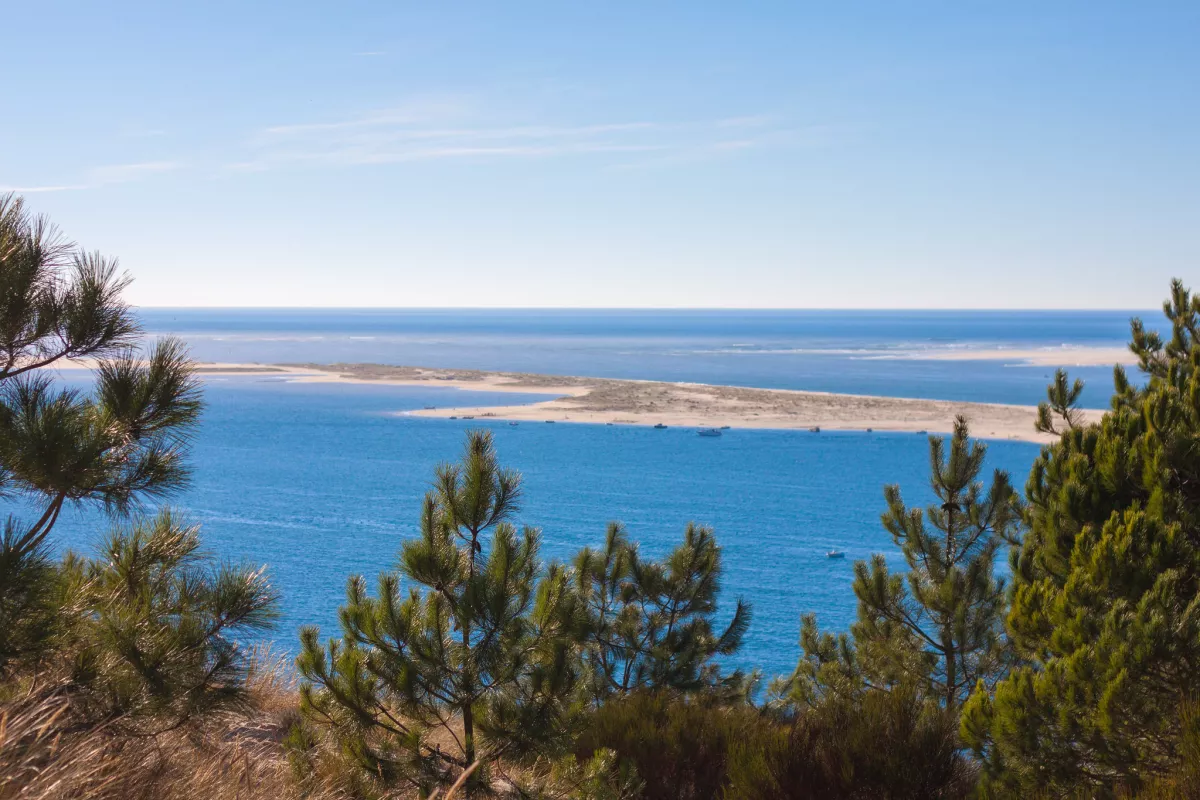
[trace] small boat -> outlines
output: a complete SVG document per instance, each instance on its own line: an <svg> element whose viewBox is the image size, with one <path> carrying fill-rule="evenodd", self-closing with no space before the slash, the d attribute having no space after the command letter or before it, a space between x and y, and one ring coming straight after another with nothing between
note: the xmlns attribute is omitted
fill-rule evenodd
<svg viewBox="0 0 1200 800"><path fill-rule="evenodd" d="M659 423L652 426L656 429L666 429L668 426L662 423Z"/></svg>
<svg viewBox="0 0 1200 800"><path fill-rule="evenodd" d="M818 426L814 426L810 428L809 427L809 432L816 433L820 433L821 431L820 427Z"/></svg>
<svg viewBox="0 0 1200 800"><path fill-rule="evenodd" d="M845 557L845 553L842 551L834 549L827 552L827 558L832 559L841 559Z"/></svg>
<svg viewBox="0 0 1200 800"><path fill-rule="evenodd" d="M550 424L552 424L556 422L556 421L551 419L547 419L546 421L545 419L545 423Z"/></svg>
<svg viewBox="0 0 1200 800"><path fill-rule="evenodd" d="M612 426L615 424L612 422L605 422L606 426Z"/></svg>
<svg viewBox="0 0 1200 800"><path fill-rule="evenodd" d="M519 425L519 422L515 421L510 421L509 420L508 425L512 427L515 427Z"/></svg>
<svg viewBox="0 0 1200 800"><path fill-rule="evenodd" d="M873 432L873 428L868 427L866 430L867 433L871 433Z"/></svg>
<svg viewBox="0 0 1200 800"><path fill-rule="evenodd" d="M454 415L453 415L449 417L449 419L454 420L458 419L458 417Z"/></svg>
<svg viewBox="0 0 1200 800"><path fill-rule="evenodd" d="M424 410L436 410L436 406L429 405L425 406L424 405Z"/></svg>
<svg viewBox="0 0 1200 800"><path fill-rule="evenodd" d="M698 430L698 435L704 437L718 437L723 435L720 430L716 428L703 428Z"/></svg>
<svg viewBox="0 0 1200 800"><path fill-rule="evenodd" d="M732 427L728 425L725 425L720 427L720 430L728 430Z"/></svg>
<svg viewBox="0 0 1200 800"><path fill-rule="evenodd" d="M461 418L464 419L473 419L476 418L472 415L465 415Z"/></svg>

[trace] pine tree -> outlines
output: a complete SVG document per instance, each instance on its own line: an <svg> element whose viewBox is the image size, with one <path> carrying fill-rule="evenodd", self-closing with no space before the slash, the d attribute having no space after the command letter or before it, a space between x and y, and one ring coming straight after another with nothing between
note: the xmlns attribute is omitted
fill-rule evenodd
<svg viewBox="0 0 1200 800"><path fill-rule="evenodd" d="M755 679L738 670L723 676L715 659L737 652L751 618L750 606L739 598L730 623L718 634L713 627L722 570L721 553L711 529L688 524L683 542L660 563L642 558L635 545L630 544L620 523L611 523L607 531L604 548L598 552L586 547L575 559L575 573L579 594L588 611L589 629L583 657L593 699L599 701L610 696L642 689L693 692L705 690L744 696Z"/></svg>
<svg viewBox="0 0 1200 800"><path fill-rule="evenodd" d="M263 569L220 562L202 551L198 527L186 525L168 510L112 531L92 559L69 555L63 568L67 597L83 611L70 631L72 693L89 716L109 726L147 735L175 728L214 712L246 707L246 683L252 661L241 640L271 627L278 616L277 593L269 586Z"/></svg>
<svg viewBox="0 0 1200 800"><path fill-rule="evenodd" d="M564 731L576 678L573 651L585 625L565 570L555 563L544 569L538 561L539 533L528 526L519 534L510 521L519 506L520 476L499 466L490 433L470 432L460 463L438 467L434 489L423 502L420 537L402 545L399 572L381 574L376 598L368 597L362 577L351 578L341 617L343 640L321 645L315 628L302 630L302 652L297 662L303 678L302 707L308 720L330 731L369 779L388 785L406 781L424 792L445 783L477 761L489 767L501 759L521 760L548 751ZM472 773L468 788L476 791L487 783L487 768ZM445 748L431 739L433 732L452 744Z"/></svg>
<svg viewBox="0 0 1200 800"><path fill-rule="evenodd" d="M885 487L887 509L881 520L906 559L907 574L893 574L882 555L855 564L854 591L858 600L858 618L849 636L819 635L814 618L804 620L801 642L805 653L792 677L774 686L774 692L792 704L815 705L827 694L852 694L868 689L888 689L901 685L915 688L947 710L956 711L979 681L991 686L1004 672L1009 656L1003 630L1005 584L994 576L995 557L1000 547L1014 539L1020 518L1019 501L1004 472L997 470L987 491L979 480L987 448L981 443L970 441L967 421L959 416L948 444L941 438L930 436L931 487L938 501L924 509L907 507L897 486Z"/></svg>
<svg viewBox="0 0 1200 800"><path fill-rule="evenodd" d="M1047 389L1047 400L1039 404L1035 426L1039 432L1060 435L1063 431L1079 427L1083 421L1083 413L1078 407L1078 402L1084 388L1084 383L1078 379L1070 384L1066 370L1060 368L1056 370L1054 382Z"/></svg>
<svg viewBox="0 0 1200 800"><path fill-rule="evenodd" d="M121 295L130 280L118 271L116 262L80 251L43 218L31 217L18 197L0 195L0 497L15 497L38 507L36 519L25 522L10 514L0 541L0 672L10 661L38 653L53 637L57 603L56 573L45 542L66 505L93 505L124 515L183 486L189 477L185 459L189 438L198 420L202 403L192 367L180 342L162 339L145 357L132 350L139 331ZM94 393L57 388L44 367L87 357L99 359Z"/></svg>
<svg viewBox="0 0 1200 800"><path fill-rule="evenodd" d="M992 787L1105 793L1121 785L1136 790L1149 777L1171 775L1181 768L1182 709L1193 705L1200 691L1200 423L1200 302L1176 280L1164 309L1172 331L1167 341L1134 320L1131 348L1147 381L1137 389L1118 366L1111 409L1099 423L1062 428L1058 442L1044 451L1033 467L1027 488L1028 532L1014 565L1014 593L1006 625L1019 654L1031 663L1014 671L990 692L981 686L964 713L963 736L987 762Z"/></svg>

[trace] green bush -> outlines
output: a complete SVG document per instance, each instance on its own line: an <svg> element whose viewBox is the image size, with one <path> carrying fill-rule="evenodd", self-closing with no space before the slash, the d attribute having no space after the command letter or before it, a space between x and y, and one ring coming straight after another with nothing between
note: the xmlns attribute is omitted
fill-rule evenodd
<svg viewBox="0 0 1200 800"><path fill-rule="evenodd" d="M576 758L586 759L599 750L613 750L622 763L631 765L644 785L640 796L648 800L696 800L721 797L731 800L805 800L812 798L957 798L969 796L974 784L974 771L959 751L954 717L908 692L870 693L858 704L830 700L797 716L779 716L748 705L725 705L707 702L702 697L673 698L663 694L639 693L608 701L591 715L575 742Z"/></svg>
<svg viewBox="0 0 1200 800"><path fill-rule="evenodd" d="M610 748L623 761L632 763L644 785L642 796L648 800L667 798L686 800L718 797L726 783L727 759L735 741L759 738L775 726L754 708L745 705L723 706L705 703L702 697L675 698L664 693L636 693L613 698L601 705L584 723L575 743L576 756L581 760L589 759L597 751Z"/></svg>
<svg viewBox="0 0 1200 800"><path fill-rule="evenodd" d="M975 768L960 753L957 735L957 715L902 689L888 692L869 691L857 701L831 700L807 711L766 740L736 742L729 761L728 788L724 796L732 800L752 800L818 798L957 798L969 796L975 783Z"/></svg>

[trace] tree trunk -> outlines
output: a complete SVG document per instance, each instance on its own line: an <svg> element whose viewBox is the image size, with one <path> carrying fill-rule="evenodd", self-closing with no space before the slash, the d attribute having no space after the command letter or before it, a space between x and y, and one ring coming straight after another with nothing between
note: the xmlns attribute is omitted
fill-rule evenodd
<svg viewBox="0 0 1200 800"><path fill-rule="evenodd" d="M476 758L473 728L473 712L471 702L463 703L462 712L464 731L464 754L468 767L475 762ZM475 778L474 773L468 780L469 785L474 783Z"/></svg>
<svg viewBox="0 0 1200 800"><path fill-rule="evenodd" d="M950 635L944 631L942 638L942 648L945 661L946 689L946 710L953 710L957 704L957 700L955 687L957 679L957 667L954 644Z"/></svg>
<svg viewBox="0 0 1200 800"><path fill-rule="evenodd" d="M463 687L465 700L462 704L462 715L464 731L463 744L465 761L468 768L475 763L476 755L474 732L473 706L475 686L473 668L471 661L470 620L460 618L464 656L467 662L463 677ZM476 549L479 531L472 530L469 542L469 576L472 581L475 575ZM469 776L465 787L469 796L476 787L478 770Z"/></svg>

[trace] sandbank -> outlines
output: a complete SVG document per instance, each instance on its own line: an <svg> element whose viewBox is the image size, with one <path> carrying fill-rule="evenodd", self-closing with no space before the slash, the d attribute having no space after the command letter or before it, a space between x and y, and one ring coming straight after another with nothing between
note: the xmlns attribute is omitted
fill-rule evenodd
<svg viewBox="0 0 1200 800"><path fill-rule="evenodd" d="M208 375L243 375L257 370L292 381L388 384L411 386L441 386L471 391L504 392L550 395L545 401L522 405L445 407L397 413L417 416L469 418L532 422L578 422L583 423L779 429L805 429L945 433L951 431L956 415L966 415L977 437L1045 443L1053 439L1034 431L1035 407L1028 406L869 396L806 391L682 383L364 364L289 364L283 365L205 364ZM1098 419L1102 411L1087 411L1088 419Z"/></svg>

